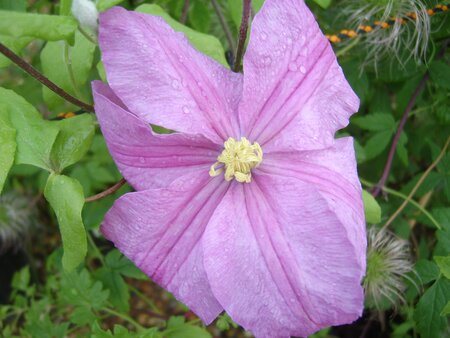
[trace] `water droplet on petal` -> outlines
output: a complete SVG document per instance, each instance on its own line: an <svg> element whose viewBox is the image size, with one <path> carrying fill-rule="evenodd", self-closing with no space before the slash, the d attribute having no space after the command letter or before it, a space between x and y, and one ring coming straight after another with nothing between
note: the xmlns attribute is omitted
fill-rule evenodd
<svg viewBox="0 0 450 338"><path fill-rule="evenodd" d="M140 157L139 160L140 163L145 163L145 158L144 157Z"/></svg>
<svg viewBox="0 0 450 338"><path fill-rule="evenodd" d="M300 72L304 74L306 73L306 68L303 66L300 67Z"/></svg>
<svg viewBox="0 0 450 338"><path fill-rule="evenodd" d="M175 79L172 81L172 87L175 89L179 89L180 85L179 81Z"/></svg>
<svg viewBox="0 0 450 338"><path fill-rule="evenodd" d="M287 38L286 42L287 42L288 45L291 45L292 43L292 39L291 38Z"/></svg>
<svg viewBox="0 0 450 338"><path fill-rule="evenodd" d="M265 66L266 65L270 65L272 61L271 57L267 56L266 56L263 61L264 61Z"/></svg>
<svg viewBox="0 0 450 338"><path fill-rule="evenodd" d="M183 106L182 110L184 114L189 114L190 111L188 107L187 106Z"/></svg>
<svg viewBox="0 0 450 338"><path fill-rule="evenodd" d="M263 32L262 32L260 36L262 40L266 40L267 38L267 34Z"/></svg>

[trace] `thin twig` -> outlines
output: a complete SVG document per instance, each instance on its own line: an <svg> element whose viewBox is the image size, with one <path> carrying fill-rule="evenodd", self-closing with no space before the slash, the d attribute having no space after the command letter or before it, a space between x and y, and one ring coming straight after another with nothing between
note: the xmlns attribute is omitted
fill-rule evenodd
<svg viewBox="0 0 450 338"><path fill-rule="evenodd" d="M184 0L184 4L182 12L180 19L180 22L183 24L185 24L187 20L189 8L190 2L189 0Z"/></svg>
<svg viewBox="0 0 450 338"><path fill-rule="evenodd" d="M240 29L239 36L238 46L236 51L235 60L233 71L236 72L240 71L241 61L243 56L245 43L247 34L249 19L251 12L251 0L243 0L243 12Z"/></svg>
<svg viewBox="0 0 450 338"><path fill-rule="evenodd" d="M86 203L95 201L103 198L114 193L122 187L126 182L126 181L123 177L121 180L109 188L102 192L92 196L86 198L85 201Z"/></svg>
<svg viewBox="0 0 450 338"><path fill-rule="evenodd" d="M398 197L415 207L427 217L433 224L436 228L441 229L442 227L436 219L420 204L414 200L415 199L409 198L404 194L393 189L391 189L386 186L382 188L382 191L394 196ZM363 179L364 178L360 178L361 183L365 186L369 188L374 188L375 184Z"/></svg>
<svg viewBox="0 0 450 338"><path fill-rule="evenodd" d="M401 120L395 134L389 151L387 160L381 177L379 181L374 189L372 193L374 197L378 196L385 184L388 178L392 165L393 160L400 137L410 113L416 102L420 94L424 88L430 76L429 72L427 71L419 83L409 101L406 107ZM440 59L444 56L446 48L447 48L450 42L450 38L444 42L442 47L438 54L436 59Z"/></svg>
<svg viewBox="0 0 450 338"><path fill-rule="evenodd" d="M221 10L220 6L217 2L217 0L211 0L212 5L215 11L221 25L224 32L229 45L229 48L233 51L236 49L235 44L231 31L225 18Z"/></svg>
<svg viewBox="0 0 450 338"><path fill-rule="evenodd" d="M410 113L415 104L417 99L422 91L425 87L426 83L430 77L429 73L427 71L419 83L415 90L406 107L398 127L395 134L389 151L387 160L381 177L372 194L375 198L379 194L386 183L387 179L389 175L393 160L400 137Z"/></svg>
<svg viewBox="0 0 450 338"><path fill-rule="evenodd" d="M448 147L450 143L450 138L449 136L444 146L439 155L423 174L415 185L411 191L408 196L408 200L405 200L397 210L391 216L386 222L383 228L385 228L389 226L402 211L406 206L408 202L414 195L426 178L430 173L437 165L444 156Z"/></svg>
<svg viewBox="0 0 450 338"><path fill-rule="evenodd" d="M48 88L69 102L81 108L86 111L90 112L94 112L94 107L88 104L81 101L73 96L51 81L31 65L25 61L2 43L0 43L0 52L8 58L28 74L33 77L39 81Z"/></svg>

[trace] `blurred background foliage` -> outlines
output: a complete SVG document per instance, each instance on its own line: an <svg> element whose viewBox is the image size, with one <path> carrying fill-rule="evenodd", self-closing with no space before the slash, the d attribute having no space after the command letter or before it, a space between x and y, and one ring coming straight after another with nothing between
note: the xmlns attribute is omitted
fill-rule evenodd
<svg viewBox="0 0 450 338"><path fill-rule="evenodd" d="M251 337L223 314L207 328L187 308L149 280L99 234L98 227L104 215L118 197L131 189L126 185L106 197L85 204L85 199L116 184L121 178L108 152L94 115L69 103L0 55L0 259L0 328L2 337L139 337L199 338L208 337ZM354 324L322 330L313 337L444 337L449 334L450 292L450 156L446 148L450 131L450 53L447 47L450 36L450 13L444 10L446 3L426 0L309 0L308 4L315 14L323 31L329 35L348 80L361 99L361 108L341 135L352 135L355 141L361 181L366 190L364 196L368 228L388 228L393 242L403 239L401 246L408 253L398 259L405 272L398 276L399 285L395 292L378 290L383 293L376 304L369 299L376 286L369 276L388 279L390 251L374 247L375 254L369 256L369 272L365 284L372 283L363 317ZM92 105L90 81L105 78L93 27L84 26L71 15L72 0L0 0L0 41L73 96ZM195 47L225 65L232 64L242 13L242 0L97 0L97 9L102 12L115 5L163 17L176 30L184 32ZM386 179L375 199L371 194L384 173ZM264 0L254 0L252 14L257 13ZM373 27L363 33L359 25ZM396 24L395 18L404 19L406 23ZM391 156L392 167L385 166Z"/></svg>

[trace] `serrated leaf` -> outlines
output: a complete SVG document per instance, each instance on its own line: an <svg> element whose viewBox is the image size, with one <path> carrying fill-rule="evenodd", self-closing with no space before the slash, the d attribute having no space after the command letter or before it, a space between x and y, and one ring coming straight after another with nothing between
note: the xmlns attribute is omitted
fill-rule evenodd
<svg viewBox="0 0 450 338"><path fill-rule="evenodd" d="M0 113L0 193L1 193L6 179L9 172L13 164L16 150L16 132L11 123L8 115Z"/></svg>
<svg viewBox="0 0 450 338"><path fill-rule="evenodd" d="M129 259L122 255L119 251L114 249L108 253L105 259L106 265L111 269L123 275L124 276L139 279L145 279L147 278L144 273L137 268Z"/></svg>
<svg viewBox="0 0 450 338"><path fill-rule="evenodd" d="M433 262L428 260L422 259L418 261L417 261L415 265L415 269L419 278L419 282L423 285L435 280L439 277L439 269L437 265Z"/></svg>
<svg viewBox="0 0 450 338"><path fill-rule="evenodd" d="M51 149L59 131L58 127L50 122L44 121L34 107L23 98L12 91L0 87L0 111L8 113L12 125L16 131L16 142L17 144L15 162L17 164L30 164L47 170L51 170L51 165L49 160Z"/></svg>
<svg viewBox="0 0 450 338"><path fill-rule="evenodd" d="M91 311L91 309L83 307L77 307L70 315L70 321L77 325L85 325L93 322L96 318L95 314Z"/></svg>
<svg viewBox="0 0 450 338"><path fill-rule="evenodd" d="M93 138L95 130L92 116L89 114L83 114L81 115L66 119L56 122L60 130L51 151L51 160L54 171L60 172L68 166L79 161L90 148Z"/></svg>
<svg viewBox="0 0 450 338"><path fill-rule="evenodd" d="M40 56L43 72L47 77L61 87L67 92L80 99L87 101L85 97L79 97L85 95L83 91L85 85L89 77L93 62L94 54L96 46L80 33L78 31L75 36L75 43L73 47L68 46L63 42L48 42L42 51ZM66 102L62 98L46 87L43 87L43 92L44 100L50 109L55 109ZM73 82L68 67L69 59L72 68L73 78Z"/></svg>
<svg viewBox="0 0 450 338"><path fill-rule="evenodd" d="M365 218L367 223L374 224L380 223L381 219L381 209L378 203L375 199L370 193L363 189L362 194L364 205Z"/></svg>
<svg viewBox="0 0 450 338"><path fill-rule="evenodd" d="M181 24L168 15L162 8L157 5L144 4L136 8L136 11L162 17L175 31L184 33L194 47L203 53L211 57L228 68L228 64L225 58L225 53L222 45L216 37L198 32L188 27Z"/></svg>
<svg viewBox="0 0 450 338"><path fill-rule="evenodd" d="M76 21L73 17L30 13L23 13L0 10L0 34L17 38L26 37L31 37L48 41L66 40L71 44L73 41L75 32L77 29L78 25Z"/></svg>
<svg viewBox="0 0 450 338"><path fill-rule="evenodd" d="M79 182L67 176L55 174L51 174L48 179L44 192L45 197L52 207L55 212L57 218L62 239L64 252L62 262L63 266L66 271L71 271L79 265L85 258L87 251L87 245L85 229L82 220L81 213L84 203L84 197L83 190Z"/></svg>
<svg viewBox="0 0 450 338"><path fill-rule="evenodd" d="M192 325L188 324L183 324L178 326L167 329L163 332L163 336L169 338L211 338L211 334L207 331L197 326Z"/></svg>
<svg viewBox="0 0 450 338"><path fill-rule="evenodd" d="M414 315L414 319L416 323L416 327L422 338L440 338L443 329L447 328L447 322L446 318L440 315L446 304L448 299L450 299L450 281L444 278L440 278L425 292L418 302Z"/></svg>
<svg viewBox="0 0 450 338"><path fill-rule="evenodd" d="M434 259L437 264L438 265L441 272L446 278L450 279L450 255L448 256L435 256Z"/></svg>
<svg viewBox="0 0 450 338"><path fill-rule="evenodd" d="M104 287L109 290L109 298L111 302L119 311L124 312L128 312L130 307L129 306L130 294L129 289L127 285L121 275L117 272L111 269L106 267L102 267L95 272L96 278L102 282Z"/></svg>
<svg viewBox="0 0 450 338"><path fill-rule="evenodd" d="M388 130L384 130L386 131L379 132L372 136L366 143L364 147L365 153L365 159L366 161L374 158L381 154L386 148L390 142L393 132Z"/></svg>

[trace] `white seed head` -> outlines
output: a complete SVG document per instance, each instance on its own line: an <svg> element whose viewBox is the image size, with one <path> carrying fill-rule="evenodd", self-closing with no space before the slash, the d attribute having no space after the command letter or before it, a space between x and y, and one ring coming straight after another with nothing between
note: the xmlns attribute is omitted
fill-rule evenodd
<svg viewBox="0 0 450 338"><path fill-rule="evenodd" d="M95 3L89 0L73 0L71 9L73 16L77 19L80 24L82 28L87 28L92 31L96 33L98 26L98 11L96 7Z"/></svg>
<svg viewBox="0 0 450 338"><path fill-rule="evenodd" d="M386 300L394 306L399 302L404 302L403 294L405 290L405 278L411 280L407 274L413 270L413 264L411 260L408 242L385 230L379 230L373 227L368 230L367 265L367 272L364 281L364 287L368 306L373 306L377 308Z"/></svg>
<svg viewBox="0 0 450 338"><path fill-rule="evenodd" d="M397 20L386 29L376 28L371 32L361 36L361 43L367 51L367 56L365 64L372 63L376 66L378 61L387 56L396 58L400 64L405 64L411 57L417 61L421 61L425 60L430 32L430 19L425 4L419 0L383 0L379 1L369 0L362 1L356 0L345 0L342 5L342 9L341 14L344 18L348 29L354 29L362 25L366 25L377 20L386 22L393 18L405 20ZM416 19L411 18L412 14Z"/></svg>
<svg viewBox="0 0 450 338"><path fill-rule="evenodd" d="M36 227L36 209L31 204L29 198L25 197L13 192L8 192L0 196L0 254L10 249L18 249L24 246L30 238L31 233Z"/></svg>

